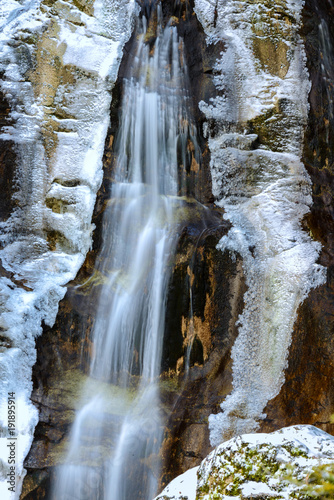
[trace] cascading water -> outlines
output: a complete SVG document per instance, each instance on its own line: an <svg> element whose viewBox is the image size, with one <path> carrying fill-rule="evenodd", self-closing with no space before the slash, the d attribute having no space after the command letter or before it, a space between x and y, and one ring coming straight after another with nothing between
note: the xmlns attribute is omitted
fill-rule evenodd
<svg viewBox="0 0 334 500"><path fill-rule="evenodd" d="M60 467L54 490L54 499L103 499L107 500L152 499L156 491L160 462L158 454L162 439L163 424L159 411L159 394L157 379L160 370L167 287L176 239L175 207L184 202L176 196L184 193L178 166L186 165L187 145L191 140L193 150L198 151L195 135L196 129L187 113L186 72L182 47L176 28L170 21L163 30L161 8L157 6L157 35L153 48L147 42L147 19L143 16L138 23L137 31L139 41L124 88L121 119L115 149L116 165L109 206L104 215L104 241L102 254L107 256L98 270L105 278L93 334L93 350L89 378L83 398L86 403L77 414L72 430L66 464ZM95 396L87 398L87 392L94 392Z"/></svg>
<svg viewBox="0 0 334 500"><path fill-rule="evenodd" d="M328 120L325 122L326 134L326 140L328 144L329 138L329 131L330 123L334 117L333 94L333 80L332 76L333 72L332 66L333 68L333 47L331 43L331 39L330 34L327 23L325 19L321 19L321 21L318 27L319 31L319 45L321 62L320 65L322 81L326 91L327 99Z"/></svg>

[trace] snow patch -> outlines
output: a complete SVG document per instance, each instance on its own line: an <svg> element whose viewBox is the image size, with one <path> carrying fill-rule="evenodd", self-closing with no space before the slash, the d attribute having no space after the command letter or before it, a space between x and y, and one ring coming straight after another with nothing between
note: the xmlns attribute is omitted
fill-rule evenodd
<svg viewBox="0 0 334 500"><path fill-rule="evenodd" d="M195 500L196 498L197 470L198 472L199 467L194 467L176 478L163 490L161 494L156 497L155 500L164 500L167 498L173 500L186 497L190 500Z"/></svg>

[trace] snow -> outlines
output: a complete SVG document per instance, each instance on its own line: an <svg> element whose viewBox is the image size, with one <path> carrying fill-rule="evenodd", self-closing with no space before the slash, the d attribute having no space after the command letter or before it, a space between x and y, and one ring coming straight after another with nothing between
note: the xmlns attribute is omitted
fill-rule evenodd
<svg viewBox="0 0 334 500"><path fill-rule="evenodd" d="M72 27L64 23L61 26L61 31L59 37L59 45L66 43L66 50L63 56L63 61L65 65L72 65L78 68L86 69L97 72L101 78L106 78L110 71L115 80L115 73L114 64L117 69L120 41L113 42L112 40L92 33L88 36L84 27L78 27L74 33ZM99 50L95 50L98 46Z"/></svg>
<svg viewBox="0 0 334 500"><path fill-rule="evenodd" d="M93 17L85 14L68 2L58 0L52 10L37 0L26 1L2 0L0 8L0 69L4 74L0 86L11 106L10 118L14 122L1 129L0 140L14 140L19 162L16 173L17 190L15 194L16 206L9 219L1 224L1 262L9 277L1 277L0 325L4 346L0 345L0 425L1 429L0 450L0 495L3 500L18 498L25 473L22 463L30 448L38 418L37 410L29 399L32 390L31 371L36 359L35 337L41 334L41 321L52 326L56 317L59 301L65 296L67 282L74 278L90 248L93 227L91 221L97 192L102 180L102 157L108 125L112 86L116 78L124 44L131 34L134 0L97 0ZM6 482L8 467L8 429L7 398L8 392L16 392L16 492L11 493ZM57 83L57 75L53 68L53 57L58 57L62 68L74 77ZM26 81L26 73L33 68L36 61L44 73L41 83L37 80ZM60 231L66 243L58 241L55 249L51 250L46 238L49 231ZM38 42L44 55L40 61L36 53ZM61 208L59 212L51 207L54 199Z"/></svg>
<svg viewBox="0 0 334 500"><path fill-rule="evenodd" d="M299 306L311 289L325 282L326 270L316 263L322 246L301 229L301 221L312 203L310 179L300 159L302 150L304 128L307 120L309 83L305 62L305 52L298 32L300 25L302 1L287 2L282 6L221 0L217 4L217 16L215 20L215 1L195 0L195 10L207 36L207 43L224 42L226 48L214 68L214 80L218 95L208 103L201 102L200 107L208 120L204 127L211 154L212 189L217 204L225 209L225 218L234 224L228 234L221 239L217 248L241 256L248 289L244 296L245 307L237 323L239 333L232 350L233 368L233 390L221 404L222 412L209 417L210 439L214 446L228 437L257 429L267 402L277 395L284 381L284 374L293 326ZM272 58L259 60L255 49L262 32L286 50L287 56L277 68L271 68ZM257 146L257 134L250 132L249 120L260 119L268 142ZM292 22L279 21L281 14L288 15ZM217 131L217 124L220 130L211 137L210 129ZM273 26L272 14L278 13ZM286 63L286 72L281 70Z"/></svg>
<svg viewBox="0 0 334 500"><path fill-rule="evenodd" d="M158 495L155 500L163 499L167 498L172 500L180 498L180 496L189 498L187 500L195 500L196 498L197 470L198 472L199 467L194 467L176 478Z"/></svg>
<svg viewBox="0 0 334 500"><path fill-rule="evenodd" d="M252 481L251 481L244 483L241 487L242 495L247 498L263 498L264 494L270 496L274 498L279 496L279 493L278 493L273 490L267 485L263 483L259 483Z"/></svg>

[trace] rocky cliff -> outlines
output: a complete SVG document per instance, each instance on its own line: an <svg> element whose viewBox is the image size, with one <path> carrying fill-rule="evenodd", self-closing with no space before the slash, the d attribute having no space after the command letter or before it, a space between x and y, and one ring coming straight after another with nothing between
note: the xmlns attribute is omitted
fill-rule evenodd
<svg viewBox="0 0 334 500"><path fill-rule="evenodd" d="M198 173L196 187L181 214L178 246L168 296L161 380L161 393L166 425L162 454L164 461L161 484L202 461L212 445L241 432L259 430L271 431L289 424L310 423L333 433L330 415L334 412L332 318L332 225L333 59L332 9L329 2L243 1L162 1L164 18L173 16L183 39L189 69L194 112L198 122L203 162L200 170L190 159L189 178ZM130 37L133 3L125 0L8 2L2 9L1 54L1 139L0 146L2 177L2 323L2 429L7 435L7 392L17 392L17 429L21 438L18 491L23 477L23 458L27 471L21 499L48 498L54 467L61 462L91 352L91 333L103 276L96 272L96 261L102 258L103 216L113 175L113 146L125 68L136 41ZM6 449L1 456L6 463Z"/></svg>

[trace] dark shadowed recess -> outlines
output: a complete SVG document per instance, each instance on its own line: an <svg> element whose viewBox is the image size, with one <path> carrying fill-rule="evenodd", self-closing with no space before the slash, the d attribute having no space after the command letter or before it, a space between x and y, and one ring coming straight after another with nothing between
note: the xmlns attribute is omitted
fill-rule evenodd
<svg viewBox="0 0 334 500"><path fill-rule="evenodd" d="M0 142L0 190L1 194L0 199L0 221L6 221L10 215L15 205L15 201L13 199L15 171L16 167L17 155L15 149L15 144L13 141L1 139ZM5 133L6 128L13 124L13 121L10 115L11 109L9 101L4 94L0 92L0 134ZM4 76L0 74L0 80Z"/></svg>

